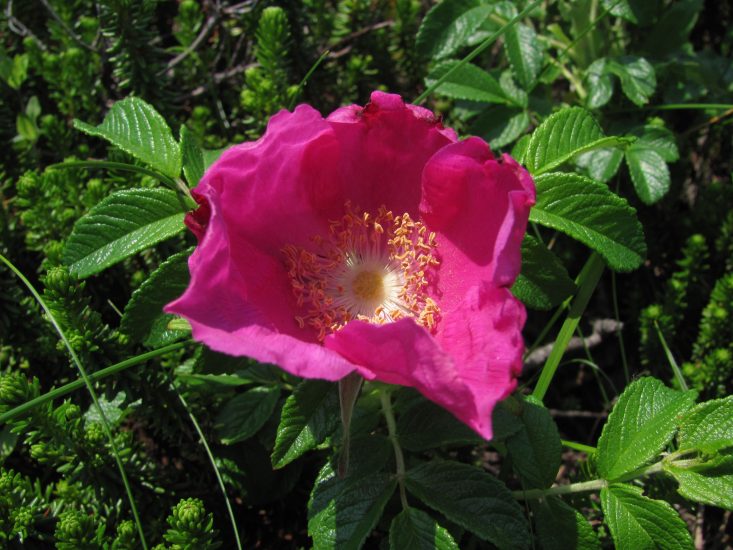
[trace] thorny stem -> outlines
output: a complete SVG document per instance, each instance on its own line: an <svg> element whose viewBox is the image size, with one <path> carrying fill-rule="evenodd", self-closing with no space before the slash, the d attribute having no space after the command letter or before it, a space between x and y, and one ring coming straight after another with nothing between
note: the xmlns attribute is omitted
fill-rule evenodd
<svg viewBox="0 0 733 550"><path fill-rule="evenodd" d="M543 368L539 379L532 395L539 400L543 399L562 358L567 346L592 295L604 270L605 264L603 260L597 253L593 253L579 274L577 281L579 289L576 296L571 305L566 318L560 330L554 346Z"/></svg>
<svg viewBox="0 0 733 550"><path fill-rule="evenodd" d="M405 463L403 453L398 441L395 418L392 409L390 393L384 390L380 392L380 399L383 412L387 423L389 438L391 441L394 449L397 473L397 478L399 486L400 497L403 509L408 509L409 505L407 501L406 492L404 483L405 473Z"/></svg>

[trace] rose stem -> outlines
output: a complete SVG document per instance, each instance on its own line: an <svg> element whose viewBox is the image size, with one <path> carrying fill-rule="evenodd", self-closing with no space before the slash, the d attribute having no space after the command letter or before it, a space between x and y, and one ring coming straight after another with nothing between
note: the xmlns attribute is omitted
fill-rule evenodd
<svg viewBox="0 0 733 550"><path fill-rule="evenodd" d="M403 453L398 441L395 418L393 412L391 402L391 398L389 390L380 390L380 397L383 413L386 420L390 440L394 448L398 483L400 492L400 498L404 510L410 508L407 500L404 482L405 474L405 465Z"/></svg>

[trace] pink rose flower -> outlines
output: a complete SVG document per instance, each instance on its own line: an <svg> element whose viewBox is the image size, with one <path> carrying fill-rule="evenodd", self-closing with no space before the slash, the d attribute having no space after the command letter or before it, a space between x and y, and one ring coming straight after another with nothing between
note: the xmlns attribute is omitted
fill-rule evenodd
<svg viewBox="0 0 733 550"><path fill-rule="evenodd" d="M366 107L354 105L338 109L325 119L307 104L274 115L263 138L227 149L192 192L200 207L185 220L200 241L189 261L191 281L185 293L165 309L190 321L194 337L216 351L272 363L299 377L338 380L355 370L366 379L413 387L488 439L492 437L491 413L496 403L512 392L522 368L524 307L509 291L520 270L520 246L536 191L529 173L507 155L495 159L486 143L475 136L461 141L428 110L404 103L398 96L375 91Z"/></svg>

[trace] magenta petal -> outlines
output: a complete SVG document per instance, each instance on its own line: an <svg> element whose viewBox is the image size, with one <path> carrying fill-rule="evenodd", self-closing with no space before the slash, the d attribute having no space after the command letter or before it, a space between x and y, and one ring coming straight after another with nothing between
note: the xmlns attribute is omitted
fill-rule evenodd
<svg viewBox="0 0 733 550"><path fill-rule="evenodd" d="M524 307L506 288L497 288L486 284L471 288L458 307L452 311L444 313L440 331L436 339L442 349L454 359L462 381L471 391L475 412L471 419L456 414L483 436L490 440L492 434L490 420L494 406L509 395L516 387L516 379L521 373L524 344L521 332L526 316Z"/></svg>
<svg viewBox="0 0 733 550"><path fill-rule="evenodd" d="M200 207L185 218L200 242L188 262L192 278L185 293L165 309L189 319L195 339L218 351L277 364L289 372L302 377L337 380L356 370L368 379L414 387L488 439L492 436L491 413L497 402L513 390L522 367L524 308L508 291L520 270L520 247L535 194L530 174L506 155L495 159L486 143L476 137L458 142L455 134L427 109L405 103L399 96L375 91L366 107L352 105L337 110L326 119L306 104L273 116L262 139L230 148L207 172L193 194ZM407 270L398 290L384 304L398 304L398 312L411 311L416 302L399 304L406 294L435 309L421 309L419 323L409 317L381 325L353 320L341 327L337 323L365 306L336 300L356 300L355 285L339 269L358 269L360 261L373 271L375 261ZM403 222L414 249L398 253L350 227L360 227L383 205ZM342 243L334 255L321 246L337 239ZM373 225L374 235L397 229ZM320 342L317 330L325 330L325 340ZM383 306L369 305L379 316ZM331 304L352 308L335 311Z"/></svg>
<svg viewBox="0 0 733 550"><path fill-rule="evenodd" d="M191 278L188 288L182 296L166 306L165 311L179 315L187 319L191 325L194 339L217 351L237 356L248 356L262 362L273 363L298 376L336 380L354 370L354 366L342 357L318 344L313 337L306 338L293 319L294 312L290 286L281 264L251 245L245 239L237 239L234 251L219 211L217 200L211 203L212 212L205 236L189 259Z"/></svg>
<svg viewBox="0 0 733 550"><path fill-rule="evenodd" d="M409 318L383 325L374 325L359 321L352 321L341 330L328 336L325 342L327 348L337 352L356 365L358 372L368 380L376 379L387 383L413 387L476 429L471 421L476 415L472 404L471 393L462 381L456 369L453 358L442 350L431 335Z"/></svg>
<svg viewBox="0 0 733 550"><path fill-rule="evenodd" d="M358 371L366 378L415 388L428 398L448 410L486 439L492 439L491 413L497 402L509 395L516 386L516 378L521 372L523 345L521 331L525 317L524 307L506 290L483 285L472 289L465 297L460 307L444 315L441 334L435 338L411 320L407 319L384 325L372 325L355 320L341 330L327 337L325 345L358 366Z"/></svg>
<svg viewBox="0 0 733 550"><path fill-rule="evenodd" d="M441 148L455 140L455 133L444 129L439 120L425 109L406 105L399 95L373 92L370 103L363 108L344 107L331 114L327 120L332 125L343 155L338 166L339 175L346 189L344 193L355 205L365 210L376 211L382 204L397 214L407 212L416 217L421 191L421 173L428 159Z"/></svg>
<svg viewBox="0 0 733 550"><path fill-rule="evenodd" d="M245 238L267 253L278 254L283 245L306 242L309 237L323 230L335 204L342 209L344 200L340 183L334 180L328 169L340 157L340 148L329 125L315 109L302 104L292 113L283 110L271 119L265 135L256 142L242 144L226 150L219 159L206 173L195 192L212 202L214 194L219 198L220 211L225 223L225 230L232 239Z"/></svg>
<svg viewBox="0 0 733 550"><path fill-rule="evenodd" d="M460 303L468 289L488 280L498 286L511 286L519 273L521 265L520 248L531 206L535 203L534 187L528 173L509 157L494 158L487 144L478 138L471 138L446 146L429 160L423 173L420 210L430 229L436 231L441 264L437 295L443 310L452 310Z"/></svg>

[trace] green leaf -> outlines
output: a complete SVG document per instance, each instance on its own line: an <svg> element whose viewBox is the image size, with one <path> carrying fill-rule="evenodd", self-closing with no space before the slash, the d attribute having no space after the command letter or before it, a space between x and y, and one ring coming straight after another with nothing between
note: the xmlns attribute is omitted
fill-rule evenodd
<svg viewBox="0 0 733 550"><path fill-rule="evenodd" d="M281 468L324 441L327 436L334 431L338 424L338 392L337 385L330 382L318 380L305 380L295 388L294 392L287 399L283 407L271 458L274 469Z"/></svg>
<svg viewBox="0 0 733 550"><path fill-rule="evenodd" d="M585 75L587 91L586 106L589 109L597 109L605 105L611 98L613 94L613 81L607 70L607 58L599 58L592 63L586 70Z"/></svg>
<svg viewBox="0 0 733 550"><path fill-rule="evenodd" d="M605 517L618 550L685 550L694 548L693 542L685 523L671 505L663 501L650 499L642 495L642 489L627 485L615 484L601 490L601 502Z"/></svg>
<svg viewBox="0 0 733 550"><path fill-rule="evenodd" d="M442 408L424 399L419 399L401 414L397 422L397 432L401 446L407 450L419 452L434 448L450 446L473 445L484 442L477 434Z"/></svg>
<svg viewBox="0 0 733 550"><path fill-rule="evenodd" d="M214 164L229 147L223 147L223 148L211 150L202 150L203 162L204 167L204 171L208 170L210 166Z"/></svg>
<svg viewBox="0 0 733 550"><path fill-rule="evenodd" d="M180 373L176 372L176 382L182 382L191 387L199 387L203 386L216 387L220 390L222 386L227 387L234 387L252 384L253 381L239 376L235 374L196 374Z"/></svg>
<svg viewBox="0 0 733 550"><path fill-rule="evenodd" d="M562 110L550 116L533 132L524 157L524 162L531 173L536 176L550 171L571 160L579 154L595 149L626 143L628 139L617 137L605 137L602 130L589 112L581 108L575 107Z"/></svg>
<svg viewBox="0 0 733 550"><path fill-rule="evenodd" d="M88 277L126 258L176 234L184 229L182 206L176 193L166 189L135 189L119 191L111 194L94 207L83 217L77 221L67 242L63 255L63 262L69 266L71 273L80 278Z"/></svg>
<svg viewBox="0 0 733 550"><path fill-rule="evenodd" d="M531 135L528 134L521 137L514 145L511 151L511 155L517 162L524 163L524 158L527 152L531 139Z"/></svg>
<svg viewBox="0 0 733 550"><path fill-rule="evenodd" d="M653 204L657 202L668 192L671 182L669 169L663 158L655 150L639 146L635 143L626 150L626 160L634 187L639 198L646 204Z"/></svg>
<svg viewBox="0 0 733 550"><path fill-rule="evenodd" d="M724 448L733 447L733 395L722 399L716 399L699 404L694 407L686 414L680 427L677 439L679 450L695 449L707 453L714 453Z"/></svg>
<svg viewBox="0 0 733 550"><path fill-rule="evenodd" d="M564 502L558 496L550 496L538 501L531 501L538 539L541 547L545 550L600 550L601 546L600 542L592 527L581 513Z"/></svg>
<svg viewBox="0 0 733 550"><path fill-rule="evenodd" d="M556 255L549 250L533 236L525 235L522 245L521 253L522 261L522 270L511 289L512 293L530 308L541 310L548 310L558 305L575 291L575 284L570 278L565 268Z"/></svg>
<svg viewBox="0 0 733 550"><path fill-rule="evenodd" d="M435 60L450 56L466 43L493 10L493 8L480 0L444 0L429 10L424 18L417 33L416 42L416 48L418 52L424 59Z"/></svg>
<svg viewBox="0 0 733 550"><path fill-rule="evenodd" d="M653 27L649 31L644 33L643 49L650 52L653 57L662 58L674 51L682 48L688 40L688 35L694 27L703 4L702 0L679 0L670 4ZM661 10L656 10L655 15L660 15Z"/></svg>
<svg viewBox="0 0 733 550"><path fill-rule="evenodd" d="M722 455L708 463L695 468L687 468L674 463L664 465L664 470L675 478L678 483L678 492L684 497L692 501L708 504L729 510L733 510L733 455Z"/></svg>
<svg viewBox="0 0 733 550"><path fill-rule="evenodd" d="M624 94L637 106L643 106L648 102L656 87L656 75L653 67L644 57L625 56L612 60L608 61L607 70L619 77Z"/></svg>
<svg viewBox="0 0 733 550"><path fill-rule="evenodd" d="M511 26L505 33L505 50L515 77L521 86L526 90L530 90L534 85L543 64L543 49L533 28L522 23Z"/></svg>
<svg viewBox="0 0 733 550"><path fill-rule="evenodd" d="M632 23L639 25L643 27L650 25L657 16L659 9L659 2L646 0L602 0L602 4L605 9L610 9L610 13L616 16L621 17Z"/></svg>
<svg viewBox="0 0 733 550"><path fill-rule="evenodd" d="M506 97L517 106L526 110L529 104L529 97L527 92L517 85L513 78L511 70L504 70L500 76L499 80L499 84Z"/></svg>
<svg viewBox="0 0 733 550"><path fill-rule="evenodd" d="M115 103L105 117L104 121L96 127L78 120L74 120L74 127L87 134L105 139L131 155L172 178L176 178L180 175L182 162L180 149L163 117L150 105L136 97L129 97Z"/></svg>
<svg viewBox="0 0 733 550"><path fill-rule="evenodd" d="M120 324L120 331L130 337L133 341L140 342L146 338L156 322L163 322L167 324L174 316L163 312L162 308L183 293L187 287L190 278L187 261L191 251L190 249L171 256L156 269L140 286L133 294L126 306ZM186 336L183 331L171 331L170 339Z"/></svg>
<svg viewBox="0 0 733 550"><path fill-rule="evenodd" d="M523 110L518 110L515 108L499 105L490 107L481 112L472 125L470 133L475 135L479 135L489 142L490 147L494 150L502 148L517 139L527 128L530 122L528 113Z"/></svg>
<svg viewBox="0 0 733 550"><path fill-rule="evenodd" d="M227 402L217 416L215 426L222 444L228 445L243 441L251 437L262 427L272 414L279 398L280 392L279 388L275 386L259 386L235 396Z"/></svg>
<svg viewBox="0 0 733 550"><path fill-rule="evenodd" d="M189 187L195 187L203 176L204 172L204 156L201 148L194 134L185 126L181 126L180 139L180 145L182 157L183 171Z"/></svg>
<svg viewBox="0 0 733 550"><path fill-rule="evenodd" d="M247 357L236 357L216 352L204 346L196 361L195 371L210 374L229 374L236 373L236 375L253 383L268 385L277 384L280 380L283 371L273 366L259 363Z"/></svg>
<svg viewBox="0 0 733 550"><path fill-rule="evenodd" d="M19 113L16 117L16 130L19 136L25 140L31 142L35 142L39 136L39 130L33 121L24 113Z"/></svg>
<svg viewBox="0 0 733 550"><path fill-rule="evenodd" d="M492 423L493 433L492 442L502 442L508 438L522 430L524 426L520 418L523 404L524 401L514 396L510 396L497 404L492 413Z"/></svg>
<svg viewBox="0 0 733 550"><path fill-rule="evenodd" d="M449 532L423 511L413 508L406 508L394 518L390 527L389 535L390 549L395 550L459 550L458 546Z"/></svg>
<svg viewBox="0 0 733 550"><path fill-rule="evenodd" d="M490 475L469 465L447 461L424 463L409 470L406 475L405 483L408 490L427 505L443 514L451 521L465 528L502 549L530 548L529 529L519 504L512 498L511 494L502 482Z"/></svg>
<svg viewBox="0 0 733 550"><path fill-rule="evenodd" d="M156 348L164 346L183 338L192 336L192 328L188 321L182 318L166 314L154 319L148 335L142 343L149 348Z"/></svg>
<svg viewBox="0 0 733 550"><path fill-rule="evenodd" d="M489 74L476 66L469 63L456 70L437 88L436 92L452 98L491 103L510 103L498 82ZM444 61L436 66L425 79L426 85L431 86L450 70L457 65L458 61Z"/></svg>
<svg viewBox="0 0 733 550"><path fill-rule="evenodd" d="M25 109L25 113L32 122L36 124L37 120L41 113L41 108L40 103L37 96L33 95L28 101Z"/></svg>
<svg viewBox="0 0 733 550"><path fill-rule="evenodd" d="M527 488L548 488L553 484L560 466L562 447L557 427L546 408L528 401L524 401L520 418L523 424L522 429L506 440L507 449L515 470Z"/></svg>
<svg viewBox="0 0 733 550"><path fill-rule="evenodd" d="M635 210L622 198L610 191L606 185L576 174L551 173L535 178L537 193L537 203L530 212L531 221L562 231L598 252L606 261L611 268L617 271L630 271L640 266L646 255L646 247L642 228L636 216Z"/></svg>
<svg viewBox="0 0 733 550"><path fill-rule="evenodd" d="M680 392L666 387L661 381L648 377L644 377L632 382L621 395L611 412L598 442L597 461L598 472L604 479L615 480L645 465L657 457L674 436L683 414L692 407L696 396L694 391Z"/></svg>
<svg viewBox="0 0 733 550"><path fill-rule="evenodd" d="M2 62L0 65L0 76L13 90L19 90L21 86L27 77L27 71L30 59L28 54L18 54L11 59L2 54Z"/></svg>
<svg viewBox="0 0 733 550"><path fill-rule="evenodd" d="M98 400L99 408L95 406L90 407L84 415L84 419L86 426L90 423L104 423L99 409L100 407L111 428L117 427L124 418L133 409L129 405L123 408L122 404L126 401L127 397L124 391L119 391L111 401L104 395L100 395Z"/></svg>
<svg viewBox="0 0 733 550"><path fill-rule="evenodd" d="M620 148L611 147L598 149L578 155L575 160L577 166L581 168L583 173L595 180L606 183L616 174L624 157L624 153Z"/></svg>
<svg viewBox="0 0 733 550"><path fill-rule="evenodd" d="M654 124L650 124L634 131L632 134L638 137L634 144L636 146L654 150L662 157L665 162L676 162L679 158L679 152L675 140L674 134L664 126Z"/></svg>
<svg viewBox="0 0 733 550"><path fill-rule="evenodd" d="M319 474L315 482L308 505L308 531L313 540L313 550L359 550L379 519L386 503L394 492L397 482L391 474L379 473L389 456L390 447L386 438L370 438L362 438L362 442L352 441L352 460L346 478L339 479L331 462L327 463Z"/></svg>
<svg viewBox="0 0 733 550"><path fill-rule="evenodd" d="M2 430L0 430L0 465L2 465L7 458L12 454L15 449L18 439L18 435L12 432L13 425L9 424L4 426Z"/></svg>

